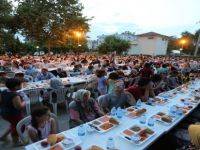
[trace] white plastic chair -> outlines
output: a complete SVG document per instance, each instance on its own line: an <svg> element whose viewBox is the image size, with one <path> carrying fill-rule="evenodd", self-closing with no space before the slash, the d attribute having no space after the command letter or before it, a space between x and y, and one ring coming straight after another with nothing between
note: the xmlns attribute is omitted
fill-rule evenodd
<svg viewBox="0 0 200 150"><path fill-rule="evenodd" d="M31 124L31 115L28 116L24 118L20 121L18 123L16 127L16 130L20 139L24 145L28 144L27 136L28 138L28 136L26 132L26 127ZM57 133L59 133L59 128L58 119L56 115L52 113L51 112L51 117L55 119L57 128Z"/></svg>
<svg viewBox="0 0 200 150"><path fill-rule="evenodd" d="M7 77L12 78L14 78L15 74L15 72L6 72Z"/></svg>
<svg viewBox="0 0 200 150"><path fill-rule="evenodd" d="M67 88L66 88L59 88L61 89L57 89L50 91L50 100L49 98L51 105L52 103L53 109L54 114L58 115L57 114L57 104L65 102L67 114L68 112L68 107L69 109L68 104L67 96L68 90ZM55 98L53 97L54 95L55 97Z"/></svg>
<svg viewBox="0 0 200 150"><path fill-rule="evenodd" d="M24 92L27 96L29 98L29 102L26 102L26 107L27 115L29 115L31 111L31 105L36 104L41 104L42 100L43 100L41 96L41 92L45 90L43 89L39 89L41 88L37 89L33 89L24 91Z"/></svg>

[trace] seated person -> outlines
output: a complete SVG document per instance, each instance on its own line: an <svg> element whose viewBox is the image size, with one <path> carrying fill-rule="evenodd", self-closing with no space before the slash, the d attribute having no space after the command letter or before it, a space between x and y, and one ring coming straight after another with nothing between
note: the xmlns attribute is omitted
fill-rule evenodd
<svg viewBox="0 0 200 150"><path fill-rule="evenodd" d="M191 138L191 142L194 147L194 149L200 149L200 125L198 124L194 124L196 125L190 125L188 129L189 134Z"/></svg>
<svg viewBox="0 0 200 150"><path fill-rule="evenodd" d="M67 73L63 70L60 68L59 67L56 71L56 76L60 76L58 77L63 78L67 77Z"/></svg>
<svg viewBox="0 0 200 150"><path fill-rule="evenodd" d="M75 100L74 100L69 104L70 120L70 128L77 126L84 123L95 119L103 115L104 115L104 113L100 111L99 107L97 103L94 99L90 97L90 91L82 89L81 89L77 91L75 95Z"/></svg>
<svg viewBox="0 0 200 150"><path fill-rule="evenodd" d="M108 94L115 92L114 91L114 86L115 82L119 79L119 75L115 72L111 72L109 75L108 82Z"/></svg>
<svg viewBox="0 0 200 150"><path fill-rule="evenodd" d="M124 89L124 85L123 81L119 80L120 81L116 81L114 85L114 92L109 94L103 95L105 96L100 97L99 102L100 105L102 110L106 113L110 112L110 110L114 107L119 107L124 108L130 106L135 105L135 99L129 92L125 92Z"/></svg>
<svg viewBox="0 0 200 150"><path fill-rule="evenodd" d="M7 80L7 76L6 72L0 72L0 84L5 84L6 78Z"/></svg>
<svg viewBox="0 0 200 150"><path fill-rule="evenodd" d="M27 67L25 74L28 75L32 76L33 72L36 71L35 67L31 65L27 65L26 69Z"/></svg>
<svg viewBox="0 0 200 150"><path fill-rule="evenodd" d="M147 77L148 78L152 76L153 74L152 67L151 69L151 64L150 63L146 63L144 66L144 68L140 70L139 74L143 77Z"/></svg>
<svg viewBox="0 0 200 150"><path fill-rule="evenodd" d="M56 134L57 132L57 128L55 119L51 117L49 108L45 106L41 106L33 110L33 112L31 114L31 124L27 127L28 135L30 139L30 143L39 141L40 140L44 139L48 137L48 135L52 134Z"/></svg>
<svg viewBox="0 0 200 150"><path fill-rule="evenodd" d="M178 150L199 150L200 148L200 125L198 124L193 124L189 126L188 131L190 139L191 139L190 144L188 144L185 146L184 146ZM186 134L185 136L187 136Z"/></svg>
<svg viewBox="0 0 200 150"><path fill-rule="evenodd" d="M93 65L89 65L87 69L85 71L86 74L89 75L93 74L94 73L94 69Z"/></svg>
<svg viewBox="0 0 200 150"><path fill-rule="evenodd" d="M81 68L80 70L81 66L79 65L74 65L74 66L73 70L71 70L69 71L70 75L74 76L82 74L81 73Z"/></svg>
<svg viewBox="0 0 200 150"><path fill-rule="evenodd" d="M173 89L179 86L178 73L178 71L174 70L173 70L167 78L168 86L170 89Z"/></svg>
<svg viewBox="0 0 200 150"><path fill-rule="evenodd" d="M151 77L153 89L155 94L157 95L162 92L166 89L167 83L164 82L164 80L162 80L162 76L159 74L155 74Z"/></svg>
<svg viewBox="0 0 200 150"><path fill-rule="evenodd" d="M23 82L28 82L29 80L24 77L24 73L20 72L21 73L16 73L14 77L14 78L22 81Z"/></svg>
<svg viewBox="0 0 200 150"><path fill-rule="evenodd" d="M141 78L139 79L141 80L139 80L137 85L134 85L126 89L126 91L130 92L136 100L142 99L141 100L141 101L146 102L148 101L149 97L151 97L156 100L159 99L155 97L155 96L151 82L152 81L148 78L143 78L145 77Z"/></svg>
<svg viewBox="0 0 200 150"><path fill-rule="evenodd" d="M42 68L41 71L42 72L37 75L37 79L38 81L47 80L54 78L56 77L50 72L49 72L47 68Z"/></svg>

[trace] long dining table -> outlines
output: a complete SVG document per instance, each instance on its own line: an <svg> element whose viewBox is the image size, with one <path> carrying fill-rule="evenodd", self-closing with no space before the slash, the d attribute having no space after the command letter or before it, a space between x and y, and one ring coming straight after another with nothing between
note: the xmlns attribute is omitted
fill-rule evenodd
<svg viewBox="0 0 200 150"><path fill-rule="evenodd" d="M198 107L200 101L198 99L196 104L188 104L192 106L192 107L187 113L179 116L176 116L172 123L167 125L157 121L156 120L153 127L150 127L154 132L155 134L147 140L141 144L138 145L132 142L126 140L121 137L120 134L122 131L134 125L144 126L148 127L147 123L145 124L141 124L140 121L141 117L136 118L132 118L128 117L125 114L120 120L119 118L120 123L119 125L107 132L103 133L95 132L91 133L87 133L84 137L79 138L78 133L78 127L73 128L66 131L61 132L61 134L68 135L72 135L77 140L81 142L79 143L82 148L82 150L86 150L92 145L96 145L102 148L102 149L106 149L106 145L108 137L112 137L114 140L115 145L116 149L121 150L141 150L146 149L163 135L170 131L173 128L192 112L194 109ZM158 95L159 98L166 98L167 94L172 96L167 98L169 100L166 104L162 105L155 105L151 106L146 103L142 102L141 106L139 107L144 108L147 110L145 114L147 119L159 112L163 112L169 115L169 111L171 107L175 105L180 106L185 106L186 104L181 101L181 99L192 98L194 98L194 91L200 88L200 80L196 80L194 81L189 83L183 91L180 91L177 89L172 90ZM38 144L38 142L29 145L24 148L27 150L37 150L36 144ZM67 123L67 118L66 121Z"/></svg>

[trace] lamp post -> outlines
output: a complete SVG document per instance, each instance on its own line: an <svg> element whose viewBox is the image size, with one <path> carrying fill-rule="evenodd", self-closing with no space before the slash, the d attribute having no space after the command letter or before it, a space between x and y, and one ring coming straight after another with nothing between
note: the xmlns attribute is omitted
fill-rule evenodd
<svg viewBox="0 0 200 150"><path fill-rule="evenodd" d="M182 52L185 44L186 44L186 40L185 39L181 39L180 44L181 42L181 46Z"/></svg>
<svg viewBox="0 0 200 150"><path fill-rule="evenodd" d="M75 31L75 36L77 37L78 41L78 46L82 46L81 45L79 42L79 40L82 35L81 33L77 31L76 33Z"/></svg>
<svg viewBox="0 0 200 150"><path fill-rule="evenodd" d="M39 57L40 55L39 46L36 46L37 51L39 52Z"/></svg>

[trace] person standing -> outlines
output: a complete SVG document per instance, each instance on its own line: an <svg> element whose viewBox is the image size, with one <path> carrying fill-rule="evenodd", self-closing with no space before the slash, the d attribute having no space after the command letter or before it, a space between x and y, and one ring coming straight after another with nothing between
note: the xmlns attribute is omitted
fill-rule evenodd
<svg viewBox="0 0 200 150"><path fill-rule="evenodd" d="M22 111L26 104L25 103L22 99L17 91L21 89L22 85L22 81L12 78L6 80L5 84L8 89L4 90L1 94L1 100L0 98L1 106L1 110L2 118L10 123L10 126L0 138L1 141L5 139L10 132L11 134L14 145L18 143L18 137L17 133L16 128L17 123L23 118Z"/></svg>

